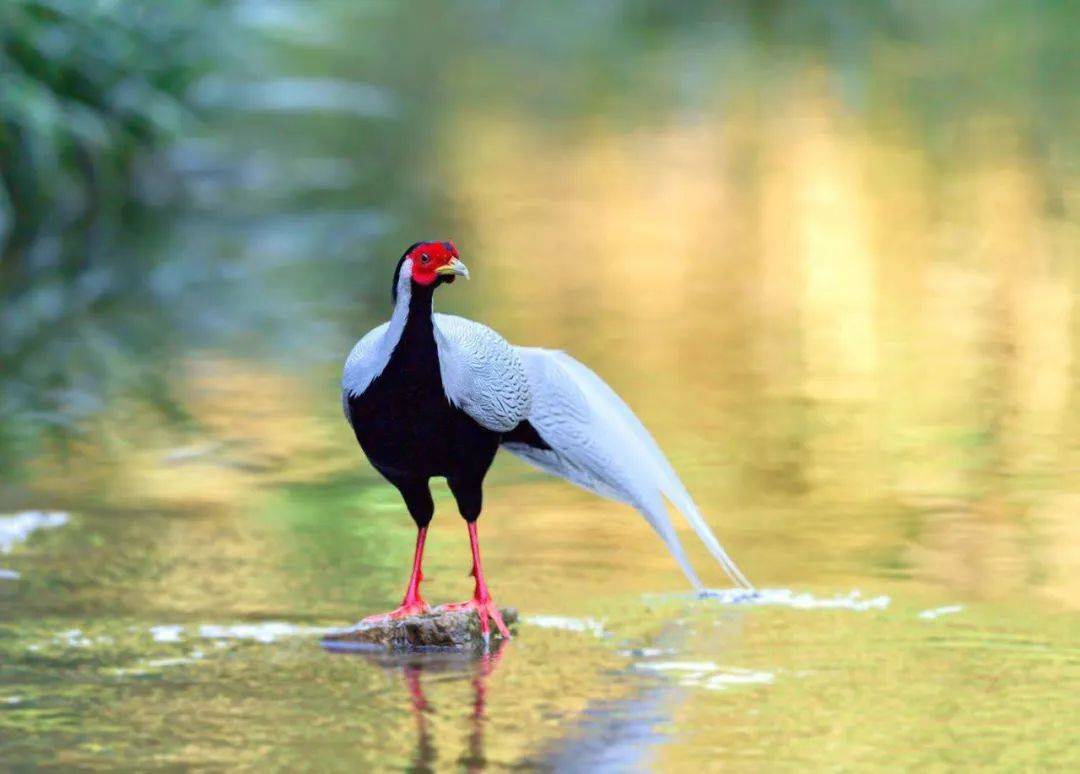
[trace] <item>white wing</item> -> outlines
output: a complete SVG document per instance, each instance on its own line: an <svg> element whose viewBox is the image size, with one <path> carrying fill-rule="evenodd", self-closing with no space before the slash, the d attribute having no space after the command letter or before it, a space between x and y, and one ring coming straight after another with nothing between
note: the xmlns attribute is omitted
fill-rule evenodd
<svg viewBox="0 0 1080 774"><path fill-rule="evenodd" d="M663 539L691 583L699 590L704 588L685 555L670 520L664 500L664 495L675 504L735 584L749 588L753 587L716 540L691 497L650 434L620 397L592 371L561 351L516 347L516 351L525 368L532 393L532 407L527 419L551 449L546 451L521 443L505 443L507 450L541 468L599 494L629 504L641 512Z"/></svg>
<svg viewBox="0 0 1080 774"><path fill-rule="evenodd" d="M342 382L342 399L346 418L349 417L348 401L349 395L360 395L385 368L393 348L393 342L388 347L386 334L391 324L387 322L378 326L363 336L354 346L347 358L344 366Z"/></svg>
<svg viewBox="0 0 1080 774"><path fill-rule="evenodd" d="M529 384L524 367L515 350L505 339L489 327L460 317L436 313L434 317L440 367L445 392L450 402L464 411L482 426L495 432L509 432L528 416L531 403Z"/></svg>

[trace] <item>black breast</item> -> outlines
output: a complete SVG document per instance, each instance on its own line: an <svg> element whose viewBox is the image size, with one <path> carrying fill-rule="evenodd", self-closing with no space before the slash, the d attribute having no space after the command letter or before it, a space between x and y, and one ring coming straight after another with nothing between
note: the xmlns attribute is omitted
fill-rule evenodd
<svg viewBox="0 0 1080 774"><path fill-rule="evenodd" d="M425 314L423 290L419 290L409 302L421 308L412 309L401 336L385 368L360 395L349 397L349 418L357 439L372 464L388 478L451 476L482 465L485 472L499 441L500 435L482 427L461 410L451 405L446 396L440 372L428 294Z"/></svg>

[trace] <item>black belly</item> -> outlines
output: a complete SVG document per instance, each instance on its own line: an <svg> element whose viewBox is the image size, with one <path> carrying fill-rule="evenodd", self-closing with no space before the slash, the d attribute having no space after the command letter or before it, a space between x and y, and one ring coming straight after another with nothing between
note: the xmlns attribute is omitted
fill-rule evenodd
<svg viewBox="0 0 1080 774"><path fill-rule="evenodd" d="M444 477L462 479L482 478L490 465L502 435L484 428L463 411L451 405L445 395L436 360L432 352L421 353L427 357L410 358L397 351L384 370L361 395L349 398L349 418L358 442L373 465L389 479Z"/></svg>
<svg viewBox="0 0 1080 774"><path fill-rule="evenodd" d="M499 443L500 435L482 427L465 413L451 406L444 396L432 396L427 404L406 403L395 396L380 395L377 389L349 400L350 421L359 444L373 465L389 478L428 478L436 476L457 477L482 466L485 472Z"/></svg>

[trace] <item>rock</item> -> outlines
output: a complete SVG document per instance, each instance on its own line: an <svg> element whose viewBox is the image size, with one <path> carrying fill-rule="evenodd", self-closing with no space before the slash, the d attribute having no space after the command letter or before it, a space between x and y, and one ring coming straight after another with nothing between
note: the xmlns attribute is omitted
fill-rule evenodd
<svg viewBox="0 0 1080 774"><path fill-rule="evenodd" d="M470 611L436 612L423 615L410 616L394 620L363 624L328 631L323 637L323 645L332 649L406 650L427 649L465 649L483 647L484 642L476 612ZM515 608L502 608L501 613L507 626L512 628L519 618ZM492 638L500 638L499 634L493 623L491 628Z"/></svg>

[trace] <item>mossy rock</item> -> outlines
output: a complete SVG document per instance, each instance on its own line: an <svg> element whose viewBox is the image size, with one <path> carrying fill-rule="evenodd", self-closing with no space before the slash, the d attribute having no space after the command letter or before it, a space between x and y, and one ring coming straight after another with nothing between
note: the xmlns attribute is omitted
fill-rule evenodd
<svg viewBox="0 0 1080 774"><path fill-rule="evenodd" d="M328 649L403 650L463 650L483 647L485 643L481 632L479 618L473 610L465 611L435 612L387 621L357 624L351 627L330 630L323 637L322 642ZM501 608L502 617L508 627L512 627L518 622L518 614L515 608ZM491 626L491 638L501 637L492 621Z"/></svg>

